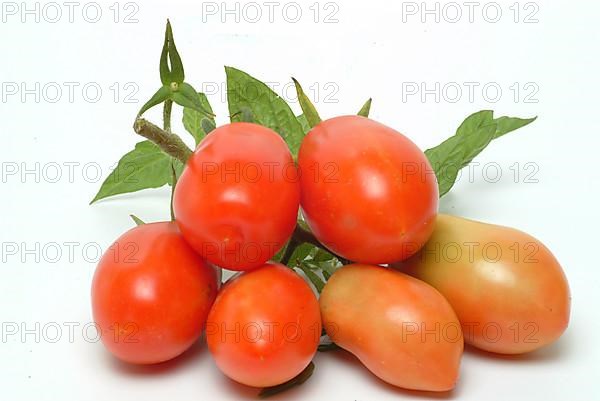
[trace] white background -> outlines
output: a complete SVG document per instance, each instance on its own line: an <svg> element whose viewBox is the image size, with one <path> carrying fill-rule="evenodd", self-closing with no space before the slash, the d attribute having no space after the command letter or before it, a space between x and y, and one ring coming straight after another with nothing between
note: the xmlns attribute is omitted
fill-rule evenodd
<svg viewBox="0 0 600 401"><path fill-rule="evenodd" d="M200 2L138 1L136 7L117 2L119 13L116 23L113 2L99 2L103 14L97 23L85 21L82 1L69 21L68 8L59 2L62 18L53 24L57 9L38 4L38 15L23 15L23 4L16 2L17 15L5 0L0 28L1 134L0 243L18 245L15 256L3 251L0 269L0 322L18 327L19 332L0 341L0 398L8 400L97 400L120 399L155 400L252 399L257 391L234 384L219 373L202 343L173 362L154 367L136 368L117 363L98 343L87 341L81 326L91 322L89 291L98 247L105 248L132 224L127 215L133 212L148 222L168 219L168 192L166 188L129 195L87 206L101 184L95 177L99 165L103 179L117 160L139 140L130 128L139 107L159 87L158 62L166 17L170 17L189 81L198 89L221 84L221 90L209 96L221 124L227 122L223 64L238 67L263 80L276 83L279 93L294 75L306 87L320 88L309 93L323 117L356 112L368 97L373 97L372 117L405 133L425 150L452 134L465 115L489 107L499 115L540 116L534 124L495 142L475 161L480 162L442 202L441 210L472 218L517 227L538 237L552 249L565 268L573 295L572 322L565 336L553 346L525 357L496 358L471 350L465 352L458 387L446 398L468 400L545 400L590 399L595 392L600 349L597 345L600 273L596 262L599 182L597 150L600 143L597 125L600 62L598 56L598 3L590 0L517 3L521 12L515 23L514 1L499 2L503 13L498 23L485 21L495 18L494 8L477 6L470 23L468 9L461 1L462 20L452 23L457 8L439 8L441 18L403 14L406 3L387 1L340 1L334 7L321 0L316 24L313 1L297 3L302 11L302 20L293 24L294 10L279 3L270 22L267 7L259 1L262 19L254 24L255 10L238 5L239 15L223 15L223 5L216 1L217 15L208 15ZM316 356L317 371L308 383L275 399L384 400L431 398L384 385L349 355L330 353ZM415 83L435 87L462 85L464 93L456 103L454 91L440 97L403 94L403 89ZM7 85L24 83L29 90L40 84L38 95L6 94ZM93 89L85 97L81 88L90 82L103 90L97 103ZM492 89L485 98L480 88L489 83L503 90L499 100ZM125 101L127 82L139 89L130 104ZM175 130L183 134L179 109L175 110ZM464 82L479 83L471 100ZM46 92L59 84L63 95L53 104L56 92ZM65 82L78 82L71 100ZM124 17L134 10L136 23L123 23ZM62 327L58 343L49 342L56 335L55 325ZM76 324L73 341L68 340L70 322ZM159 123L159 110L152 110L147 116ZM537 8L533 24L522 21ZM333 11L336 22L324 23L325 16ZM63 256L53 262L56 243ZM40 340L22 331L26 328L38 333ZM72 258L65 243L75 243ZM521 89L517 98L511 87L516 83ZM94 9L87 8L89 20L95 18ZM524 97L537 87L532 99ZM117 82L119 95L110 89ZM71 175L66 163L74 163Z"/></svg>

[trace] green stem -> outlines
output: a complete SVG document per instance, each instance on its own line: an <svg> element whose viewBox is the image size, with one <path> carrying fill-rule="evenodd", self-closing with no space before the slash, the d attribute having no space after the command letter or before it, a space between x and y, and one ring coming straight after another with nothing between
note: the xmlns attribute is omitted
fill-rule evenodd
<svg viewBox="0 0 600 401"><path fill-rule="evenodd" d="M134 131L139 135L148 139L154 143L167 154L179 160L184 164L185 164L193 152L181 139L178 135L166 131L142 118L137 118L134 124Z"/></svg>
<svg viewBox="0 0 600 401"><path fill-rule="evenodd" d="M170 210L171 220L175 222L175 216L173 204L174 200L175 188L177 184L177 176L175 168L173 161L171 163L172 180L171 187Z"/></svg>
<svg viewBox="0 0 600 401"><path fill-rule="evenodd" d="M171 114L173 102L171 99L167 99L164 101L163 112L163 128L165 132L171 133Z"/></svg>
<svg viewBox="0 0 600 401"><path fill-rule="evenodd" d="M171 128L171 116L173 101L170 99L165 99L163 106L163 130L168 133L172 135ZM177 185L177 175L175 169L174 161L172 158L170 165L172 174L171 187L170 210L171 220L175 222L175 217L173 205L176 183Z"/></svg>
<svg viewBox="0 0 600 401"><path fill-rule="evenodd" d="M280 262L281 263L287 266L295 250L301 243L297 241L294 237L292 237L289 242L281 259Z"/></svg>

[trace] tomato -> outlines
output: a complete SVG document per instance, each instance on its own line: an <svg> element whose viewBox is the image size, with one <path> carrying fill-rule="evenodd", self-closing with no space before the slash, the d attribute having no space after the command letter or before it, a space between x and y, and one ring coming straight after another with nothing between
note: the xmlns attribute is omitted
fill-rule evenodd
<svg viewBox="0 0 600 401"><path fill-rule="evenodd" d="M360 116L342 116L323 121L312 129L304 139L299 152L298 162L301 173L301 205L303 213L313 233L326 247L344 258L362 263L381 264L405 259L415 253L426 241L433 230L438 204L438 190L435 176L427 159L421 150L406 137L385 125Z"/></svg>
<svg viewBox="0 0 600 401"><path fill-rule="evenodd" d="M342 267L333 274L322 291L320 302L323 324L328 334L336 344L352 353L376 376L393 385L407 389L431 391L446 391L452 389L456 383L464 344L460 323L450 305L439 292L427 284L410 276L382 267L356 264Z"/></svg>
<svg viewBox="0 0 600 401"><path fill-rule="evenodd" d="M100 260L93 279L92 290L92 306L94 319L102 334L101 339L107 349L121 360L136 364L149 364L162 362L173 358L184 352L201 336L209 310L216 296L217 288L217 276L215 270L206 264L185 241L174 223L163 222L142 225L132 229L121 236L107 251Z"/></svg>
<svg viewBox="0 0 600 401"><path fill-rule="evenodd" d="M298 172L286 143L277 133L265 127L254 124L241 122L221 126L205 137L188 161L176 187L174 198L174 210L178 226L186 239L195 250L207 260L221 267L233 270L245 270L260 266L270 259L284 244L294 230L298 213L300 190Z"/></svg>
<svg viewBox="0 0 600 401"><path fill-rule="evenodd" d="M570 292L566 277L558 261L543 244L531 236L515 229L477 222L447 215L439 215L433 236L421 252L399 266L407 272L431 284L446 297L456 312L462 324L466 342L487 351L506 354L515 354L529 352L554 342L567 329L570 313Z"/></svg>
<svg viewBox="0 0 600 401"><path fill-rule="evenodd" d="M221 290L209 314L206 333L209 349L217 365L226 376L242 384L257 387L266 387L281 384L297 376L309 364L317 350L321 333L321 323L318 302L312 290L304 280L290 269L280 264L270 263L251 271L243 272L228 281Z"/></svg>

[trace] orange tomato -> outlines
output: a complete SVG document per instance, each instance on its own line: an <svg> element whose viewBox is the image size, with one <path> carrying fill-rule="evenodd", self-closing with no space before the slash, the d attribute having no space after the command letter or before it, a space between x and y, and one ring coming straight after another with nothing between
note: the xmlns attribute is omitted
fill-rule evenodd
<svg viewBox="0 0 600 401"><path fill-rule="evenodd" d="M525 233L511 228L477 222L447 215L439 215L433 235L421 252L397 267L437 288L448 300L456 312L462 324L466 342L487 351L506 354L515 354L529 352L549 344L558 339L568 326L570 312L570 293L566 277L559 263L549 250L540 241Z"/></svg>
<svg viewBox="0 0 600 401"><path fill-rule="evenodd" d="M320 304L324 327L330 337L336 344L352 353L373 373L381 379L393 385L407 389L433 391L446 391L452 389L456 384L463 347L463 339L459 321L451 307L441 294L428 284L409 276L383 267L355 264L344 266L335 272L325 286L320 297Z"/></svg>

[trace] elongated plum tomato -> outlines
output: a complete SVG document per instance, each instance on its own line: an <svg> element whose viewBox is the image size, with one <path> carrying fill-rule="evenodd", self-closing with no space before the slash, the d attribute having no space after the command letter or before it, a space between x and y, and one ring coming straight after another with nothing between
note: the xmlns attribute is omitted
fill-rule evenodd
<svg viewBox="0 0 600 401"><path fill-rule="evenodd" d="M487 351L505 354L517 354L532 351L549 344L558 339L567 328L570 314L570 292L566 277L559 263L549 250L535 238L523 232L511 228L477 222L453 216L439 214L437 219L435 231L423 250L412 258L396 266L435 287L446 297L456 312L463 326L465 342Z"/></svg>
<svg viewBox="0 0 600 401"><path fill-rule="evenodd" d="M301 373L310 362L317 350L321 333L321 322L318 302L312 290L304 280L290 269L280 264L270 263L251 271L243 272L228 281L221 290L209 314L206 332L209 349L217 365L226 376L242 384L257 387L268 387L286 382Z"/></svg>
<svg viewBox="0 0 600 401"><path fill-rule="evenodd" d="M323 121L312 129L302 142L298 159L301 175L301 205L305 218L316 237L330 250L350 260L363 263L380 264L402 260L414 254L426 241L433 230L438 204L438 190L435 176L426 157L416 145L400 133L382 124L360 116L342 116Z"/></svg>
<svg viewBox="0 0 600 401"><path fill-rule="evenodd" d="M136 364L152 364L172 359L185 351L200 337L209 311L217 293L217 276L214 268L208 266L185 241L174 223L163 222L142 225L127 231L108 249L101 259L95 273L92 286L92 306L94 319L100 330L102 342L109 351L121 360Z"/></svg>
<svg viewBox="0 0 600 401"><path fill-rule="evenodd" d="M324 326L328 334L335 343L354 354L373 373L381 379L393 385L408 389L430 391L448 391L456 385L464 343L460 324L450 305L439 292L429 285L412 277L384 267L354 264L342 267L334 273L323 289L319 302Z"/></svg>
<svg viewBox="0 0 600 401"><path fill-rule="evenodd" d="M300 188L297 170L287 145L277 133L265 127L254 124L241 122L221 126L205 137L188 161L176 187L174 199L174 210L177 223L184 237L197 252L212 263L231 270L246 270L265 264L283 245L295 228L299 204Z"/></svg>

